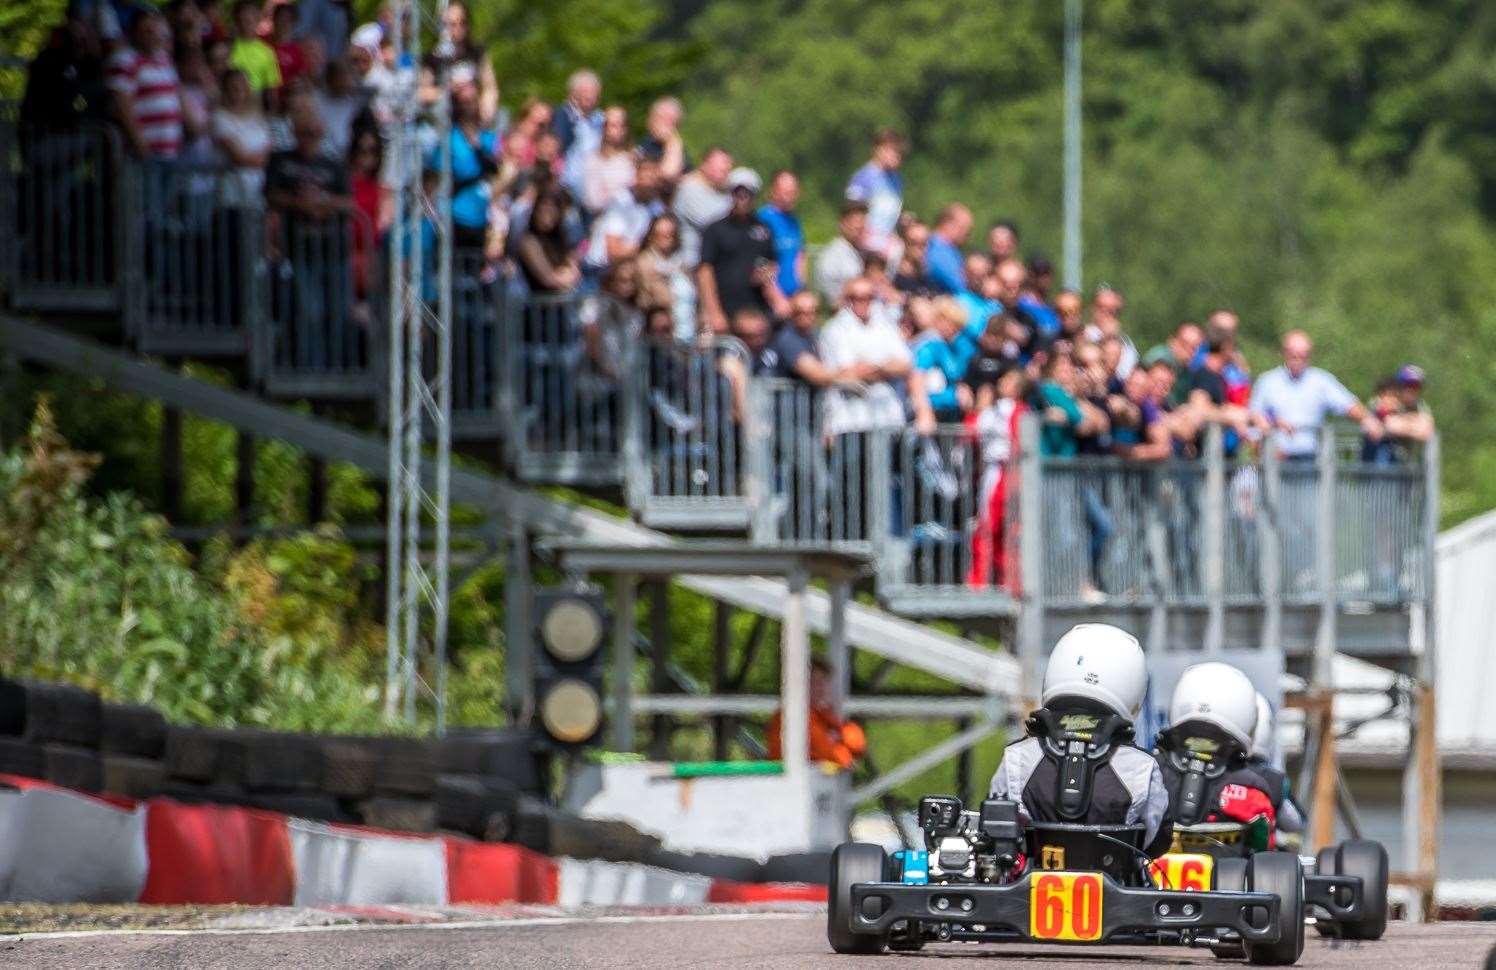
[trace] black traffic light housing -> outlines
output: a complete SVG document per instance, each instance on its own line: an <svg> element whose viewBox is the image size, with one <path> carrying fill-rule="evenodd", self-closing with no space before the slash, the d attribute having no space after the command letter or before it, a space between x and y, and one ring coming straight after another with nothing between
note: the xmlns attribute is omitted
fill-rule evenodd
<svg viewBox="0 0 1496 970"><path fill-rule="evenodd" d="M595 587L583 585L536 588L532 598L535 719L543 737L554 747L574 750L596 742L603 732L604 672L611 619L602 592Z"/></svg>

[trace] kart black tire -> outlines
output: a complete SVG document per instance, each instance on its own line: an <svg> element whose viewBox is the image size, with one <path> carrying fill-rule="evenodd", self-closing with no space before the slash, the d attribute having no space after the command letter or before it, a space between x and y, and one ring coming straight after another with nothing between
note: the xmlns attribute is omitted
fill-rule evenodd
<svg viewBox="0 0 1496 970"><path fill-rule="evenodd" d="M1357 921L1339 924L1343 938L1355 940L1377 940L1385 933L1388 917L1387 891L1389 870L1388 854L1384 846L1374 840L1352 839L1340 844L1337 854L1337 872L1342 875L1359 876L1362 881L1362 918Z"/></svg>
<svg viewBox="0 0 1496 970"><path fill-rule="evenodd" d="M830 853L822 851L771 856L764 862L759 878L764 882L802 883L818 885L826 885L830 869Z"/></svg>
<svg viewBox="0 0 1496 970"><path fill-rule="evenodd" d="M1246 892L1248 862L1246 858L1229 857L1216 860L1214 864L1212 889L1216 891L1235 892Z"/></svg>
<svg viewBox="0 0 1496 970"><path fill-rule="evenodd" d="M1289 853L1263 852L1250 857L1247 869L1247 887L1249 891L1272 893L1280 898L1278 919L1279 939L1272 943L1245 942L1246 955L1252 964L1285 966L1295 964L1302 954L1305 942L1303 870L1298 857Z"/></svg>
<svg viewBox="0 0 1496 970"><path fill-rule="evenodd" d="M871 955L881 953L885 942L880 935L854 933L851 928L852 906L851 890L854 884L883 881L887 855L882 847L866 843L844 843L832 852L828 898L828 942L835 953Z"/></svg>

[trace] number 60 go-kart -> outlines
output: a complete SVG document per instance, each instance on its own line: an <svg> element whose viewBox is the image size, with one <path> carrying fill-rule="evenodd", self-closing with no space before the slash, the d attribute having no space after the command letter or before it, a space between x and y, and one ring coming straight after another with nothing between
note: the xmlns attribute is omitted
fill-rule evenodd
<svg viewBox="0 0 1496 970"><path fill-rule="evenodd" d="M1142 848L1143 827L1035 823L1021 827L1016 802L997 799L984 800L980 813L966 812L956 797L923 798L918 817L926 848L887 855L879 845L844 843L833 852L828 905L828 941L835 952L865 954L917 950L930 941L1151 944L1214 947L1238 941L1254 964L1292 965L1304 948L1303 871L1297 855L1267 851L1247 859L1243 887L1230 892L1215 887L1188 893L1157 888Z"/></svg>

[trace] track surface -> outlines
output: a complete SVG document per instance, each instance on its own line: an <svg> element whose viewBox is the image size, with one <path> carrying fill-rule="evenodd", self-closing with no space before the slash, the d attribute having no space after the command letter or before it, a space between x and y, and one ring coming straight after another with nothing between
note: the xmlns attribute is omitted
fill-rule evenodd
<svg viewBox="0 0 1496 970"><path fill-rule="evenodd" d="M346 967L435 968L576 968L580 970L635 970L639 968L855 968L873 966L894 970L1021 967L1108 968L1172 966L1242 966L1217 960L1206 951L1165 948L1058 948L957 945L931 946L919 954L866 958L836 957L826 949L823 915L799 912L661 916L525 920L444 928L439 926L371 927L275 933L122 933L0 940L0 965L43 969L84 967L233 967L257 970ZM1448 923L1431 926L1393 925L1384 941L1366 944L1335 944L1311 935L1300 967L1407 968L1476 967L1496 942L1496 924Z"/></svg>

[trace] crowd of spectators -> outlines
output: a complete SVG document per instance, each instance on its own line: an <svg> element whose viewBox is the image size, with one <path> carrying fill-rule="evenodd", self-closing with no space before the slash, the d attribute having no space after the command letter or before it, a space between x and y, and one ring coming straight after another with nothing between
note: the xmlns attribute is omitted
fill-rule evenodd
<svg viewBox="0 0 1496 970"><path fill-rule="evenodd" d="M973 582L1000 581L1005 469L1017 452L1019 417L1030 412L1040 420L1039 449L1051 456L1117 456L1142 462L1201 455L1210 429L1218 426L1228 455L1259 447L1273 431L1287 461L1313 455L1319 429L1332 414L1360 422L1368 461L1393 462L1432 431L1418 367L1404 366L1365 405L1330 374L1310 365L1311 338L1295 330L1282 340L1283 364L1256 377L1239 344L1240 319L1227 307L1178 324L1163 343L1143 350L1132 340L1124 292L1104 283L1086 293L1057 287L1050 260L1025 246L1018 225L1000 218L980 227L969 208L952 202L928 218L907 208L901 171L907 145L892 128L873 133L868 160L845 183L836 235L812 257L799 216L800 181L790 169L762 177L721 145L687 148L680 133L685 108L672 96L656 100L639 126L589 69L572 73L560 104L531 100L506 113L493 63L472 37L468 8L455 0L446 13L453 54L446 64L427 57L416 81L423 105L450 98L454 242L506 285L534 293L606 292L636 315L645 334L683 346L734 335L749 349L748 373L798 381L826 392L826 438L874 430L961 424L981 442L984 522ZM387 15L350 31L346 4L333 0L174 0L162 11L111 0L78 0L32 67L22 119L45 126L109 119L141 160L219 165L225 199L243 204L259 197L282 220L317 220L339 212L361 212L367 225L354 258L364 260L392 221L387 147L402 91Z"/></svg>

